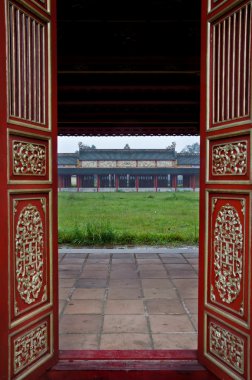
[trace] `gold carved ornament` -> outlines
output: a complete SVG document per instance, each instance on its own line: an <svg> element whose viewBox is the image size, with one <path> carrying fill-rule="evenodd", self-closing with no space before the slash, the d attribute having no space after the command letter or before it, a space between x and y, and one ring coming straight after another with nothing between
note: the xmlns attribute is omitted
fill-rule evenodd
<svg viewBox="0 0 252 380"><path fill-rule="evenodd" d="M229 304L236 300L241 290L241 283L243 271L243 243L244 239L243 235L242 226L237 210L232 206L228 204L221 207L217 214L214 231L214 263L215 287L218 291L220 297L223 302ZM213 295L213 288L212 291L212 300L214 300Z"/></svg>
<svg viewBox="0 0 252 380"><path fill-rule="evenodd" d="M210 352L216 356L220 359L226 364L242 374L244 373L244 340L237 336L233 334L229 331L215 323L211 322L209 326L209 332Z"/></svg>
<svg viewBox="0 0 252 380"><path fill-rule="evenodd" d="M38 144L35 144L17 141L13 141L13 175L33 175L46 176L46 146Z"/></svg>
<svg viewBox="0 0 252 380"><path fill-rule="evenodd" d="M245 175L247 172L247 142L238 142L236 143L230 143L221 145L217 145L213 146L212 157L212 174L217 176L220 175Z"/></svg>
<svg viewBox="0 0 252 380"><path fill-rule="evenodd" d="M36 206L29 204L21 210L16 227L15 244L16 270L17 289L20 296L23 301L28 304L32 304L39 296L43 282L43 277L44 261L43 257L44 247L44 234L43 225L40 213Z"/></svg>
<svg viewBox="0 0 252 380"><path fill-rule="evenodd" d="M16 374L31 364L40 357L47 351L48 347L48 326L47 322L40 325L33 330L14 340L14 374Z"/></svg>

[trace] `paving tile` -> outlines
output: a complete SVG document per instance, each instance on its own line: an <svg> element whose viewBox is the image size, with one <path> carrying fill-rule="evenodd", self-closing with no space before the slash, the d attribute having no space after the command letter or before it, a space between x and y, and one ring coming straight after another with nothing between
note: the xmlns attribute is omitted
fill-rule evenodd
<svg viewBox="0 0 252 380"><path fill-rule="evenodd" d="M142 298L140 288L111 288L109 289L108 298L111 299L117 299L121 300L125 299L130 300L138 299Z"/></svg>
<svg viewBox="0 0 252 380"><path fill-rule="evenodd" d="M144 301L147 308L147 310L150 315L161 314L184 314L186 313L180 301L175 299L152 299Z"/></svg>
<svg viewBox="0 0 252 380"><path fill-rule="evenodd" d="M173 349L179 349L184 350L197 349L197 333L179 333L171 334L173 333L169 333L167 334L152 334L152 337L154 345L154 349L159 349L163 350L164 349L168 350Z"/></svg>
<svg viewBox="0 0 252 380"><path fill-rule="evenodd" d="M167 257L162 257L162 262L166 264L183 264L187 262L183 257L171 257L173 258Z"/></svg>
<svg viewBox="0 0 252 380"><path fill-rule="evenodd" d="M81 269L81 265L77 264L60 264L59 267L59 271L74 271L79 272Z"/></svg>
<svg viewBox="0 0 252 380"><path fill-rule="evenodd" d="M106 279L108 276L108 271L101 270L93 271L95 270L84 269L82 273L80 274L80 278L100 279Z"/></svg>
<svg viewBox="0 0 252 380"><path fill-rule="evenodd" d="M195 270L185 270L175 269L169 272L170 276L170 277L175 279L176 278L180 279L195 278L197 279L198 277L197 272L196 274Z"/></svg>
<svg viewBox="0 0 252 380"><path fill-rule="evenodd" d="M142 279L142 287L145 288L173 288L173 286L171 282L167 279Z"/></svg>
<svg viewBox="0 0 252 380"><path fill-rule="evenodd" d="M174 284L177 288L182 298L197 298L198 296L198 280L196 279L174 279L173 282Z"/></svg>
<svg viewBox="0 0 252 380"><path fill-rule="evenodd" d="M177 298L177 294L175 289L159 288L145 288L143 289L144 295L144 297L148 299L164 298L169 299L175 299Z"/></svg>
<svg viewBox="0 0 252 380"><path fill-rule="evenodd" d="M108 270L109 266L108 264L91 264L87 263L87 265L86 263L83 269L85 270L98 271L103 271Z"/></svg>
<svg viewBox="0 0 252 380"><path fill-rule="evenodd" d="M124 333L122 332L129 333L135 332L140 333L147 333L148 331L146 318L142 315L105 315L104 319L103 332L104 333Z"/></svg>
<svg viewBox="0 0 252 380"><path fill-rule="evenodd" d="M169 276L165 270L146 270L140 270L139 274L140 276L140 278L145 279L147 278L152 279L157 279L159 278L164 279L169 277Z"/></svg>
<svg viewBox="0 0 252 380"><path fill-rule="evenodd" d="M68 287L73 287L76 281L76 279L74 278L66 278L68 279L62 278L64 279L60 279L59 282L59 287L63 287L62 288L66 287L70 288Z"/></svg>
<svg viewBox="0 0 252 380"><path fill-rule="evenodd" d="M92 259L88 258L86 262L87 265L108 265L110 261L110 259Z"/></svg>
<svg viewBox="0 0 252 380"><path fill-rule="evenodd" d="M98 338L97 334L60 334L59 337L59 346L60 350L97 350L99 349L99 345Z"/></svg>
<svg viewBox="0 0 252 380"><path fill-rule="evenodd" d="M192 266L196 272L197 273L198 273L199 267L200 266L196 265L193 264Z"/></svg>
<svg viewBox="0 0 252 380"><path fill-rule="evenodd" d="M89 255L86 253L67 253L65 257L71 259L75 258L78 259L84 259Z"/></svg>
<svg viewBox="0 0 252 380"><path fill-rule="evenodd" d="M185 299L183 300L185 304L185 305L191 314L197 314L198 312L198 299L192 298L194 299Z"/></svg>
<svg viewBox="0 0 252 380"><path fill-rule="evenodd" d="M110 272L110 278L111 280L116 279L137 279L138 277L138 275L136 271L130 270L115 270Z"/></svg>
<svg viewBox="0 0 252 380"><path fill-rule="evenodd" d="M111 270L112 272L116 270L127 271L137 270L137 267L135 263L113 263L112 261Z"/></svg>
<svg viewBox="0 0 252 380"><path fill-rule="evenodd" d="M160 253L159 256L160 257L163 259L166 258L179 258L182 256L178 253Z"/></svg>
<svg viewBox="0 0 252 380"><path fill-rule="evenodd" d="M111 279L109 283L109 287L112 288L136 288L140 287L140 280L136 279L121 279L123 280L115 279Z"/></svg>
<svg viewBox="0 0 252 380"><path fill-rule="evenodd" d="M95 300L93 299L104 300L105 290L104 288L87 288L89 289L83 288L77 288L79 289L75 289L72 295L71 299L78 299Z"/></svg>
<svg viewBox="0 0 252 380"><path fill-rule="evenodd" d="M161 262L162 261L158 258L149 259L145 259L137 258L137 261L139 265L155 264L160 264Z"/></svg>
<svg viewBox="0 0 252 380"><path fill-rule="evenodd" d="M65 278L71 278L75 279L79 276L80 272L81 271L59 271L59 277L60 279Z"/></svg>
<svg viewBox="0 0 252 380"><path fill-rule="evenodd" d="M198 314L193 314L192 317L192 322L194 326L196 331L198 331Z"/></svg>
<svg viewBox="0 0 252 380"><path fill-rule="evenodd" d="M64 300L59 300L59 313L60 315L63 310L66 303L66 301Z"/></svg>
<svg viewBox="0 0 252 380"><path fill-rule="evenodd" d="M139 264L138 269L141 271L149 270L154 271L158 271L163 270L165 271L164 265L160 263L161 264Z"/></svg>
<svg viewBox="0 0 252 380"><path fill-rule="evenodd" d="M122 333L118 334L102 334L101 338L101 342L100 349L105 350L144 350L151 349L150 339L148 334L142 334L134 333L136 334L129 333L131 334L125 333Z"/></svg>
<svg viewBox="0 0 252 380"><path fill-rule="evenodd" d="M79 279L76 283L76 288L105 288L106 286L106 280L102 279L87 279L83 278L85 279Z"/></svg>
<svg viewBox="0 0 252 380"><path fill-rule="evenodd" d="M60 333L68 334L69 333L77 334L94 333L96 334L100 330L102 321L102 316L98 315L64 315L61 317L60 326Z"/></svg>
<svg viewBox="0 0 252 380"><path fill-rule="evenodd" d="M150 321L150 325L152 333L156 333L187 332L194 332L195 330L192 325L187 315L150 315L149 317Z"/></svg>
<svg viewBox="0 0 252 380"><path fill-rule="evenodd" d="M197 258L188 258L188 262L191 264L193 264L197 265L199 261L199 259Z"/></svg>
<svg viewBox="0 0 252 380"><path fill-rule="evenodd" d="M62 265L79 265L79 266L83 264L85 260L84 258L64 258L61 262Z"/></svg>
<svg viewBox="0 0 252 380"><path fill-rule="evenodd" d="M104 253L100 252L102 253L90 253L89 255L89 259L94 259L98 260L103 259L110 259L110 253Z"/></svg>
<svg viewBox="0 0 252 380"><path fill-rule="evenodd" d="M136 253L136 258L139 259L156 259L157 257L158 256L154 253Z"/></svg>
<svg viewBox="0 0 252 380"><path fill-rule="evenodd" d="M168 270L172 273L175 270L190 270L192 269L191 265L186 263L180 264L175 264L173 263L167 264L168 263L164 264L167 269Z"/></svg>
<svg viewBox="0 0 252 380"><path fill-rule="evenodd" d="M134 254L130 253L114 253L112 257L114 261L114 259L134 259Z"/></svg>
<svg viewBox="0 0 252 380"><path fill-rule="evenodd" d="M64 314L101 314L102 312L102 305L103 305L102 301L98 300L83 300L71 299L71 300L67 305L64 311Z"/></svg>
<svg viewBox="0 0 252 380"><path fill-rule="evenodd" d="M110 314L117 315L124 314L122 315L135 314L140 314L144 315L144 305L142 300L113 300L109 299L107 302L105 309L105 314Z"/></svg>
<svg viewBox="0 0 252 380"><path fill-rule="evenodd" d="M195 253L192 252L190 253L183 253L183 254L186 259L193 258L198 258L199 256L198 252L193 252Z"/></svg>
<svg viewBox="0 0 252 380"><path fill-rule="evenodd" d="M73 288L59 288L59 300L63 300L68 299L71 295L73 291Z"/></svg>

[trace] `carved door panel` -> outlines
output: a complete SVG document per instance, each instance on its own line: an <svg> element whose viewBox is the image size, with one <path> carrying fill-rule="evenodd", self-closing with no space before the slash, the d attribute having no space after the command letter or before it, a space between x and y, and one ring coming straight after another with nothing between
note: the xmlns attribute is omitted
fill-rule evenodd
<svg viewBox="0 0 252 380"><path fill-rule="evenodd" d="M217 0L204 0L202 4L202 66L201 139L201 198L200 265L200 301L199 324L199 353L201 361L210 369L221 378L244 379L252 378L250 363L251 359L250 343L251 335L251 196L252 192L251 161L251 134L252 130L251 87L251 35L252 5L251 1Z"/></svg>
<svg viewBox="0 0 252 380"><path fill-rule="evenodd" d="M0 82L1 86L0 97L0 121L1 149L0 176L1 180L0 191L0 224L1 236L0 287L1 291L0 374L0 379L38 379L43 372L54 363L57 355L58 324L57 315L57 213L56 205L57 189L51 178L57 178L56 154L57 150L56 101L56 63L52 48L56 51L55 1L45 0L6 0L0 2L0 57L1 65Z"/></svg>

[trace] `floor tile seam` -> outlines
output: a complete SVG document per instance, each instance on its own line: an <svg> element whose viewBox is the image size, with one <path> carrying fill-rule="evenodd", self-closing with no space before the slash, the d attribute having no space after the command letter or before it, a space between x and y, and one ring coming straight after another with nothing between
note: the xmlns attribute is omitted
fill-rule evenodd
<svg viewBox="0 0 252 380"><path fill-rule="evenodd" d="M61 311L59 319L59 321L64 314L65 310L68 305L69 302L72 298L72 296L76 287L77 281L82 277L80 277L82 272L83 272L84 267L89 255L90 254L87 254L81 266L81 270L80 270L79 274L76 275L75 280L75 281L72 287L70 287L72 290L69 295L65 300L66 301Z"/></svg>
<svg viewBox="0 0 252 380"><path fill-rule="evenodd" d="M143 304L144 308L144 315L146 322L147 326L147 330L149 338L150 346L151 349L154 349L154 341L153 341L151 328L150 321L149 317L148 310L144 301L144 293L141 279L140 274L138 262L136 254L134 254L135 263L137 271L138 278L140 282L140 290Z"/></svg>
<svg viewBox="0 0 252 380"><path fill-rule="evenodd" d="M189 259L185 257L183 253L182 255L187 262L192 268L192 269L197 275L198 277L198 271L193 267L193 263L192 265L188 260Z"/></svg>
<svg viewBox="0 0 252 380"><path fill-rule="evenodd" d="M101 319L100 328L97 333L98 341L98 350L100 350L102 337L104 326L105 311L107 303L108 297L109 287L111 271L113 257L113 253L110 253L109 260L109 264L107 268L107 272L106 285L104 292L102 306L101 315Z"/></svg>
<svg viewBox="0 0 252 380"><path fill-rule="evenodd" d="M60 256L58 253L58 258L59 256L60 257L60 261L59 259L58 265L61 264L61 263L65 257L66 255L66 253L64 253L61 257Z"/></svg>
<svg viewBox="0 0 252 380"><path fill-rule="evenodd" d="M170 280L176 292L178 298L187 315L194 330L197 331L197 329L196 329L192 319L192 315L186 305L183 298L180 294L180 292L173 280L171 276L170 279ZM169 276L170 276L169 270L166 267L166 270Z"/></svg>

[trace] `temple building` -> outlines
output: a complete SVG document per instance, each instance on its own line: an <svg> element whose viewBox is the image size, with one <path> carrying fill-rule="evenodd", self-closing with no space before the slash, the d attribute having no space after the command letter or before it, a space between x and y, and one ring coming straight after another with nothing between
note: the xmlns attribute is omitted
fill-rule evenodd
<svg viewBox="0 0 252 380"><path fill-rule="evenodd" d="M181 189L194 191L199 188L199 165L200 161L199 154L183 153L177 153L174 147L164 149L94 149L80 148L78 152L74 153L58 153L58 185L59 191L144 191L173 191Z"/></svg>

